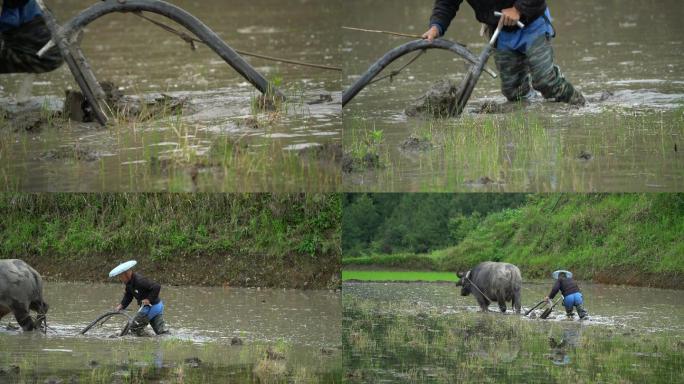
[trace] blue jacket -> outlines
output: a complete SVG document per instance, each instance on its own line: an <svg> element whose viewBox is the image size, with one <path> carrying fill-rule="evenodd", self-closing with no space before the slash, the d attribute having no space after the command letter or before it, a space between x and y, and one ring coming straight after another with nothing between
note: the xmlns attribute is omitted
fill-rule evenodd
<svg viewBox="0 0 684 384"><path fill-rule="evenodd" d="M41 11L37 3L33 0L3 0L0 15L0 32L2 32L16 28L28 22L41 15Z"/></svg>
<svg viewBox="0 0 684 384"><path fill-rule="evenodd" d="M497 43L497 49L501 50L516 51L523 53L525 53L527 50L537 38L544 35L553 36L555 32L551 23L551 17L548 7L544 12L542 16L538 18L521 29L517 28L511 31L503 30L499 36Z"/></svg>

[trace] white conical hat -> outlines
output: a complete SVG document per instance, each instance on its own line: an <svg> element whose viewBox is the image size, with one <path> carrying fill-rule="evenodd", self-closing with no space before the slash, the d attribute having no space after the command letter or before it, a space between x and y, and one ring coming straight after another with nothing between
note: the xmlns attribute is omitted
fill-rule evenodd
<svg viewBox="0 0 684 384"><path fill-rule="evenodd" d="M568 278L572 278L573 274L569 271L565 270L557 270L552 273L552 278L555 280L557 280L560 273L565 273L566 277Z"/></svg>
<svg viewBox="0 0 684 384"><path fill-rule="evenodd" d="M133 268L137 263L138 262L134 260L130 260L119 265L113 269L109 272L109 277L111 278L116 276Z"/></svg>

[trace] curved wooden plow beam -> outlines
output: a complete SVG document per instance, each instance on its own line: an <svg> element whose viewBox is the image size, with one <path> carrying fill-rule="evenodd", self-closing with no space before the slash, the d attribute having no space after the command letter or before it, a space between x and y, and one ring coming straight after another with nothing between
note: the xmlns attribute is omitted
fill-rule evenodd
<svg viewBox="0 0 684 384"><path fill-rule="evenodd" d="M265 94L272 93L284 99L284 95L269 82L214 32L198 19L184 10L176 6L160 0L106 0L95 4L86 9L62 26L64 35L70 37L97 19L110 13L119 12L123 13L144 11L158 14L170 19L186 28L204 42L227 63L243 77L260 91Z"/></svg>
<svg viewBox="0 0 684 384"><path fill-rule="evenodd" d="M105 313L101 315L92 322L81 331L80 330L80 334L84 335L92 328L99 323L103 324L112 317L117 316L123 316L127 319L127 323L119 334L119 336L124 336L130 329L133 319L130 315L124 312L120 311L111 311Z"/></svg>
<svg viewBox="0 0 684 384"><path fill-rule="evenodd" d="M415 51L430 49L441 49L451 51L473 65L478 64L479 58L476 56L463 45L443 39L436 39L431 42L427 40L422 39L412 41L404 44L393 49L388 52L371 66L357 81L344 91L342 98L342 105L344 106L362 90L381 72L391 63L401 57ZM493 77L497 77L494 72L485 68L485 71Z"/></svg>

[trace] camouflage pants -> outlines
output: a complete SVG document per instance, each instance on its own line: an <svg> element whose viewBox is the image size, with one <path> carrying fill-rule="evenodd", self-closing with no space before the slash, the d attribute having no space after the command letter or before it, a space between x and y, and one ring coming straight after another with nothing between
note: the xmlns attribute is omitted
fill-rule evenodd
<svg viewBox="0 0 684 384"><path fill-rule="evenodd" d="M57 47L54 47L49 50L41 57L37 57L37 52L51 39L51 35L44 22L42 17L37 17L29 22L11 30L0 33L0 74L9 73L39 73L48 72L58 68L63 62L61 55Z"/></svg>
<svg viewBox="0 0 684 384"><path fill-rule="evenodd" d="M153 330L157 335L169 333L168 329L163 318L163 314L159 314L150 320L145 313L138 312L134 318L130 330L134 335L139 336L145 336L145 329L148 324L152 325Z"/></svg>
<svg viewBox="0 0 684 384"><path fill-rule="evenodd" d="M502 94L510 101L518 101L524 98L533 88L541 93L545 98L565 102L570 101L575 89L564 77L558 66L554 65L554 55L549 36L543 35L533 42L526 53L507 50L495 50L495 62L501 78Z"/></svg>

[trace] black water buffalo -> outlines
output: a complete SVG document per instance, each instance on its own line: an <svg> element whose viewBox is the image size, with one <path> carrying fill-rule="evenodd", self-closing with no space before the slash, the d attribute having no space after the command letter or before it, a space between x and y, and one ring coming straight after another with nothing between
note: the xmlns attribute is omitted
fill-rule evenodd
<svg viewBox="0 0 684 384"><path fill-rule="evenodd" d="M15 318L24 331L30 331L40 327L41 322L43 321L48 310L48 304L43 301L43 288L42 279L39 273L22 260L14 259L4 259L0 261L0 319L10 313L14 313ZM30 315L29 310L34 310L38 315L35 321Z"/></svg>
<svg viewBox="0 0 684 384"><path fill-rule="evenodd" d="M456 285L462 287L461 293L464 297L472 293L480 306L482 311L487 311L490 304L493 301L497 302L502 313L506 311L506 302L511 301L516 313L520 313L521 307L521 298L522 280L520 271L516 266L508 263L494 262L482 262L470 270L465 273L456 273L460 280Z"/></svg>

